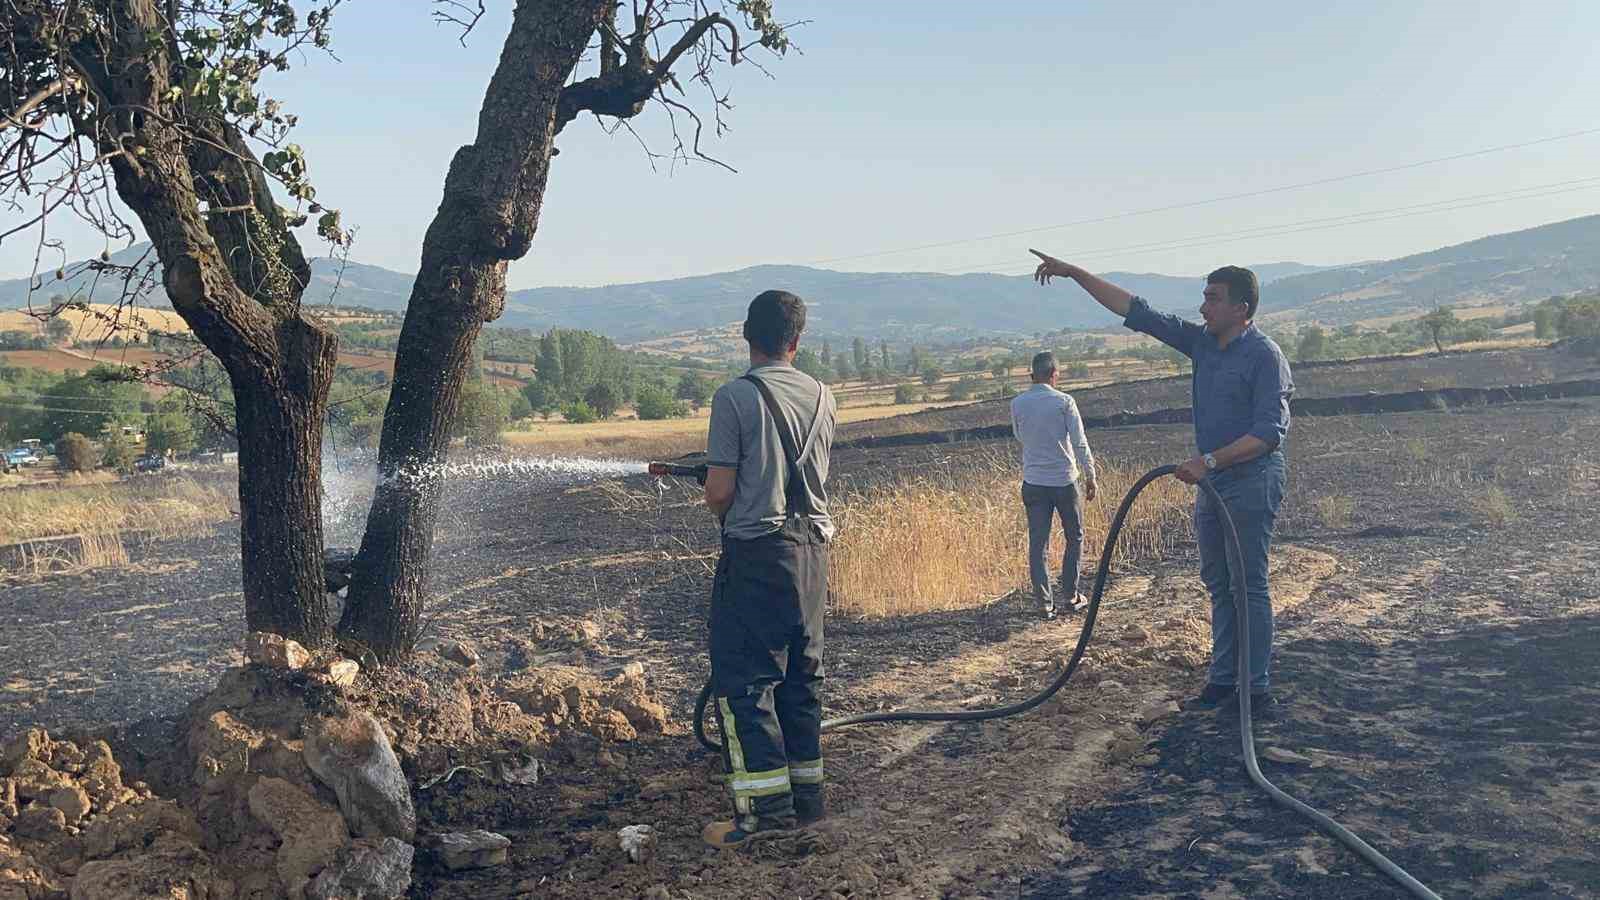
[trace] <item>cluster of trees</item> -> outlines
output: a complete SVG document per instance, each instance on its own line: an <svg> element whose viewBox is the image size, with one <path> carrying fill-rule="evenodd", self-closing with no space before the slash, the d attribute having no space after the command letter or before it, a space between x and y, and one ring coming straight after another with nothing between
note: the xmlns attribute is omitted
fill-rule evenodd
<svg viewBox="0 0 1600 900"><path fill-rule="evenodd" d="M55 444L64 468L82 471L102 466L128 472L137 456L144 454L181 455L198 450L236 447L233 407L226 397L227 377L213 358L167 372L163 379L177 389L158 399L142 385L128 381L126 370L101 364L85 372L70 371L55 374L37 369L5 366L0 356L0 442L9 445L28 437ZM389 391L389 379L384 372L339 366L332 381L327 417L331 448L337 451L349 446L376 448ZM532 415L522 392L496 386L476 374L463 385L463 400L450 433L475 444L495 443L508 422ZM59 453L61 442L75 433L95 451L73 455L71 463ZM124 435L124 425L143 435L143 444Z"/></svg>
<svg viewBox="0 0 1600 900"><path fill-rule="evenodd" d="M5 366L0 358L0 435L8 444L26 438L36 438L52 444L71 431L96 436L111 425L144 425L146 416L155 412L155 404L141 386L116 379L117 373L106 367L97 367L87 372L52 373L36 369Z"/></svg>
<svg viewBox="0 0 1600 900"><path fill-rule="evenodd" d="M1381 330L1352 324L1329 330L1315 324L1300 329L1291 341L1279 341L1281 346L1292 349L1296 361L1350 359L1407 353L1431 346L1441 353L1446 346L1490 339L1502 322L1488 318L1460 319L1452 307L1440 307L1420 317L1393 323Z"/></svg>
<svg viewBox="0 0 1600 900"><path fill-rule="evenodd" d="M553 329L539 336L533 360L535 367L534 380L520 393L528 413L547 418L558 411L567 422L581 423L610 418L625 406L632 405L641 419L660 419L684 417L708 403L716 385L710 377L693 370L674 372L659 365L642 365L636 354L618 348L609 338L586 330Z"/></svg>
<svg viewBox="0 0 1600 900"><path fill-rule="evenodd" d="M1600 337L1600 292L1552 297L1507 317L1504 325L1515 325L1530 321L1534 323L1536 336L1541 339L1590 338Z"/></svg>
<svg viewBox="0 0 1600 900"><path fill-rule="evenodd" d="M48 349L51 345L46 337L20 330L0 331L0 351L41 350Z"/></svg>
<svg viewBox="0 0 1600 900"><path fill-rule="evenodd" d="M532 411L546 417L557 410L569 421L581 422L610 417L625 404L633 400L635 392L634 375L630 359L608 338L589 331L570 329L552 329L540 337L535 362L535 379L523 392Z"/></svg>
<svg viewBox="0 0 1600 900"><path fill-rule="evenodd" d="M202 413L199 405L189 402L180 390L157 399L141 385L127 381L123 370L99 365L85 372L50 373L36 369L5 366L0 358L0 440L8 445L30 437L55 445L62 467L79 472L103 466L125 472L132 470L134 460L142 454L179 455L198 449L231 446L231 427Z"/></svg>

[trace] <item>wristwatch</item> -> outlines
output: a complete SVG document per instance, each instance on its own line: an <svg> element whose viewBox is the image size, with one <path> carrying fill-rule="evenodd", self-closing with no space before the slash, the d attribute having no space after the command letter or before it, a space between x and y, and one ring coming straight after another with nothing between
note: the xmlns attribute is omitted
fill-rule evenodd
<svg viewBox="0 0 1600 900"><path fill-rule="evenodd" d="M1216 471L1218 467L1218 463L1213 453L1207 453L1203 454L1203 461L1208 471Z"/></svg>

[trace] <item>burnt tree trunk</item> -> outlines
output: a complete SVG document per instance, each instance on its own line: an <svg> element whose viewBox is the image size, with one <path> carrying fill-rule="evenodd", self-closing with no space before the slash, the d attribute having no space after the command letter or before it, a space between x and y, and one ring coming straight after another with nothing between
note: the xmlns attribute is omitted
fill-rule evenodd
<svg viewBox="0 0 1600 900"><path fill-rule="evenodd" d="M324 589L320 466L322 430L337 357L333 334L297 319L284 322L276 329L282 354L275 370L266 376L232 377L239 442L239 490L243 585L247 630L276 632L315 646L331 646L334 629Z"/></svg>
<svg viewBox="0 0 1600 900"><path fill-rule="evenodd" d="M176 126L187 119L171 94L174 49L158 37L167 33L166 10L154 0L117 0L109 5L109 44L82 71L105 101L93 132L112 165L118 195L144 226L163 268L163 284L174 309L229 373L236 402L243 586L247 628L273 631L315 647L331 644L332 632L323 578L320 491L321 434L336 360L336 335L301 314L300 300L311 271L239 130L225 122L187 123L209 136L200 142Z"/></svg>
<svg viewBox="0 0 1600 900"><path fill-rule="evenodd" d="M531 246L548 177L562 90L600 20L609 0L521 0L482 107L475 142L458 150L451 162L440 207L424 239L421 263L399 339L393 383L380 440L378 483L361 546L352 568L352 582L339 632L384 661L408 653L418 634L441 491L439 465L443 461L475 341L484 324L503 312L507 263L525 255Z"/></svg>

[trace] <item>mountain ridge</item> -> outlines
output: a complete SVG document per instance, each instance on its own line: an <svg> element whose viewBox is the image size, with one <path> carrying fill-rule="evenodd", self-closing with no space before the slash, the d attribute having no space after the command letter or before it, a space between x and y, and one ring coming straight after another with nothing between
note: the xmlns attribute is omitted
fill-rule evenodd
<svg viewBox="0 0 1600 900"><path fill-rule="evenodd" d="M595 287L541 287L508 292L505 313L496 325L542 330L551 327L585 328L627 342L717 327L739 320L750 297L764 288L781 287L804 296L811 308L809 331L819 336L866 336L936 343L990 336L1018 336L1068 327L1099 328L1107 325L1105 314L1090 302L1036 287L1029 275L904 272L841 272L804 266L766 264L727 272ZM1283 261L1256 266L1263 283L1262 319L1274 323L1318 322L1333 326L1442 305L1515 304L1600 286L1600 214L1494 235L1397 258L1330 267ZM333 304L404 311L414 276L362 263L317 258L305 305ZM1112 271L1101 274L1165 310L1191 314L1199 301L1200 276ZM83 294L92 287L92 271L45 282L34 292L36 307L53 294ZM28 279L0 280L0 308L27 303ZM144 246L113 253L113 261L125 262L143 255ZM158 289L152 305L166 305Z"/></svg>

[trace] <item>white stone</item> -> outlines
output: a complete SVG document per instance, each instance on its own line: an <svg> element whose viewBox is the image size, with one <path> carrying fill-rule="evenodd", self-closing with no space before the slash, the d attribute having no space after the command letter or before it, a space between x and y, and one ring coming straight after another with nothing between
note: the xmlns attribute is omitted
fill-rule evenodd
<svg viewBox="0 0 1600 900"><path fill-rule="evenodd" d="M651 825L628 825L618 831L621 848L632 862L639 863L647 861L653 854L658 840L657 834Z"/></svg>

